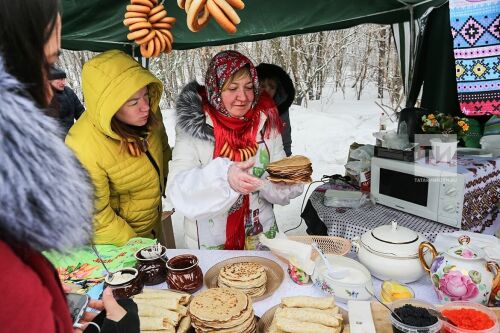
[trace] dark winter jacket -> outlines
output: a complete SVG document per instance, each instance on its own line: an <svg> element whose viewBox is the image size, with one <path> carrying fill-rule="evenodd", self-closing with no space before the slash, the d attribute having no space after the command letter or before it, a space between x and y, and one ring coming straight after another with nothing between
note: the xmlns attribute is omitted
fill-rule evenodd
<svg viewBox="0 0 500 333"><path fill-rule="evenodd" d="M66 135L76 119L78 119L85 110L84 107L75 93L71 88L65 86L62 92L54 89L54 93L55 101L57 104L53 106L58 109L59 118L59 122L63 130L63 136L67 136Z"/></svg>
<svg viewBox="0 0 500 333"><path fill-rule="evenodd" d="M36 108L32 101L19 95L23 88L6 70L0 56L0 239L0 310L1 330L7 332L72 332L71 321L64 294L56 272L52 265L41 255L41 251L50 249L63 250L87 243L91 236L91 226L93 206L92 199L92 188L87 175L74 156L61 139L60 130L55 120L43 114L41 110Z"/></svg>
<svg viewBox="0 0 500 333"><path fill-rule="evenodd" d="M280 67L276 65L264 63L260 63L256 68L260 82L265 79L274 79L277 83L277 91L274 100L278 108L280 116L285 125L282 135L284 149L287 156L292 155L291 148L292 141L291 136L291 128L289 114L289 109L295 98L295 89L292 81L289 75Z"/></svg>

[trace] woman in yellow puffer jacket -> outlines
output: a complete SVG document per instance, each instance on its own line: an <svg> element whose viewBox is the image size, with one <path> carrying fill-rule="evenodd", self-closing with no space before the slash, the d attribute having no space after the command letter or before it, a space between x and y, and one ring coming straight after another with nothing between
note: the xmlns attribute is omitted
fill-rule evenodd
<svg viewBox="0 0 500 333"><path fill-rule="evenodd" d="M160 99L163 87L160 81L131 57L120 51L112 50L98 55L84 65L82 72L82 87L86 110L69 131L66 142L75 153L92 178L95 190L94 239L95 244L112 244L120 246L126 243L132 237L153 237L158 234L162 208L161 196L165 191L165 185L171 153L159 108Z"/></svg>

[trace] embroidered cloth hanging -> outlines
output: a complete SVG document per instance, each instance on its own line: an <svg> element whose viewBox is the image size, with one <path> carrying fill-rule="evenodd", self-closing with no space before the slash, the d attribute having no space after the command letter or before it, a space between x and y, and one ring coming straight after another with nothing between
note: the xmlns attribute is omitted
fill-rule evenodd
<svg viewBox="0 0 500 333"><path fill-rule="evenodd" d="M491 114L500 114L500 0L449 0L451 31L453 38L458 96L461 111L468 116L475 116Z"/></svg>

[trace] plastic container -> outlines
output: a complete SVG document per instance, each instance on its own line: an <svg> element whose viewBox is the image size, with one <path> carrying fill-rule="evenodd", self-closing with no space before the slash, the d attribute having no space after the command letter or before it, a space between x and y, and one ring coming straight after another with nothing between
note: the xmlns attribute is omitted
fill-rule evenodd
<svg viewBox="0 0 500 333"><path fill-rule="evenodd" d="M381 298L384 303L390 303L397 300L402 299L411 299L415 297L415 293L411 287L404 283L393 280L387 280L382 283L381 291L381 295L380 293Z"/></svg>
<svg viewBox="0 0 500 333"><path fill-rule="evenodd" d="M478 311L485 313L493 320L494 324L491 328L480 330L473 330L462 328L457 327L446 322L443 322L443 332L448 333L494 333L499 332L500 327L495 313L487 307L477 303L462 301L455 301L442 306L439 310L442 312L445 310L467 308L471 308Z"/></svg>
<svg viewBox="0 0 500 333"><path fill-rule="evenodd" d="M432 325L428 326L420 327L407 325L401 322L390 314L389 315L392 324L393 332L396 333L436 333L441 331L442 323L438 318L436 323ZM398 308L402 307L407 304L417 307L438 310L432 304L422 300L414 299L401 299L393 302L388 305L393 311Z"/></svg>

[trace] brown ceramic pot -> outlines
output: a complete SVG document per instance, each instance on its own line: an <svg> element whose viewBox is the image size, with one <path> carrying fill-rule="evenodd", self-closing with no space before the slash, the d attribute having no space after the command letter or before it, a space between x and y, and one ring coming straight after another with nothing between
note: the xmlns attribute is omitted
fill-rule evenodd
<svg viewBox="0 0 500 333"><path fill-rule="evenodd" d="M146 248L139 250L135 253L135 257L137 261L136 267L140 275L143 282L145 286L156 285L165 282L167 274L166 260L168 259L166 255L166 248L162 246L161 258L145 258L141 255L141 251L147 249Z"/></svg>
<svg viewBox="0 0 500 333"><path fill-rule="evenodd" d="M170 258L167 263L167 282L170 288L173 289L193 293L200 289L203 284L203 274L201 269L198 265L198 259L196 256L189 254L183 254L185 255L180 255Z"/></svg>
<svg viewBox="0 0 500 333"><path fill-rule="evenodd" d="M112 290L113 294L116 299L120 299L129 298L134 295L141 293L144 285L140 277L138 270L134 268L124 268L112 273L120 272L133 274L131 275L135 276L130 280L126 282L118 284L113 283L113 279L109 280L108 276L105 277L104 289L109 286Z"/></svg>

